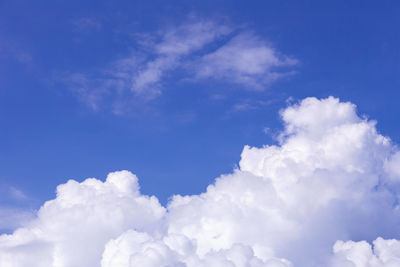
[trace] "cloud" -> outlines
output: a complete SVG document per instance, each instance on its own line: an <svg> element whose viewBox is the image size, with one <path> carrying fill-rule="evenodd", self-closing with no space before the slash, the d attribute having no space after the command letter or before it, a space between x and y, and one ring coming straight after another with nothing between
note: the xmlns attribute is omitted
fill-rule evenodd
<svg viewBox="0 0 400 267"><path fill-rule="evenodd" d="M0 184L0 192L1 200L8 199L8 200L17 201L21 201L28 200L29 198L22 190L10 185L4 184Z"/></svg>
<svg viewBox="0 0 400 267"><path fill-rule="evenodd" d="M28 223L24 227L17 230L11 235L1 235L0 240L0 266L28 266L33 264L37 266L99 266L101 256L107 241L121 234L126 230L133 228L139 231L154 233L158 222L163 217L165 210L155 197L149 197L140 195L136 176L126 171L110 173L104 183L95 179L88 179L81 183L72 180L57 187L57 198L47 202L41 207L37 214L37 218Z"/></svg>
<svg viewBox="0 0 400 267"><path fill-rule="evenodd" d="M231 110L228 111L228 114L235 112L241 112L253 110L258 110L273 103L275 101L271 100L255 100L248 98L249 99L244 99L237 103L232 106Z"/></svg>
<svg viewBox="0 0 400 267"><path fill-rule="evenodd" d="M9 187L10 194L13 199L20 200L26 200L28 198L25 194L25 193L18 189L14 187Z"/></svg>
<svg viewBox="0 0 400 267"><path fill-rule="evenodd" d="M196 244L183 235L171 235L167 236L162 239L156 239L145 233L141 233L131 230L125 233L116 239L109 242L106 247L103 256L101 264L105 267L118 266L196 266L200 267L215 266L228 267L232 266L271 267L286 267L291 265L287 260L281 259L271 259L264 261L255 256L251 247L239 244L235 244L228 249L219 250L219 252L211 251L200 257L196 251Z"/></svg>
<svg viewBox="0 0 400 267"><path fill-rule="evenodd" d="M113 110L120 110L115 113L122 113L124 105L129 105L138 100L146 102L160 96L165 89L172 83L182 82L215 81L233 83L244 89L259 90L264 90L273 82L295 72L290 68L298 64L298 60L283 54L258 35L245 29L234 26L221 20L191 18L181 24L166 27L151 33L134 34L135 38L132 44L131 53L116 60L100 70L89 73L70 73L62 79L79 97L83 101L95 110L103 106L103 102L112 102ZM92 26L97 24L87 19L80 19L78 25ZM76 75L85 78L76 79Z"/></svg>
<svg viewBox="0 0 400 267"><path fill-rule="evenodd" d="M100 30L102 27L102 25L97 19L88 17L81 17L83 18L76 19L72 21L72 23L76 28L77 31L82 32L88 32L92 30Z"/></svg>
<svg viewBox="0 0 400 267"><path fill-rule="evenodd" d="M22 190L10 185L0 183L0 231L12 231L18 227L20 227L34 218L35 212L31 207L35 200L30 197L24 192Z"/></svg>
<svg viewBox="0 0 400 267"><path fill-rule="evenodd" d="M191 54L203 48L210 43L217 41L220 37L229 34L231 30L227 25L221 25L214 21L210 20L191 20L184 24L158 31L152 34L136 34L136 44L131 44L136 46L133 52L112 62L106 67L96 72L90 73L68 73L56 79L66 84L79 98L83 102L94 110L100 109L107 102L111 102L111 107L115 114L123 113L127 106L132 106L140 100L145 102L158 96L162 93L163 85L166 76L173 71L184 66L186 61ZM89 23L85 20L85 25Z"/></svg>
<svg viewBox="0 0 400 267"><path fill-rule="evenodd" d="M198 78L208 78L219 79L243 85L251 89L263 90L269 84L276 80L285 76L293 74L293 70L285 71L285 68L294 66L298 64L298 60L284 55L280 55L272 46L253 33L245 32L235 36L226 44L218 48L216 51L203 56L197 69L196 74Z"/></svg>
<svg viewBox="0 0 400 267"><path fill-rule="evenodd" d="M9 59L14 60L22 65L26 67L31 67L34 63L34 59L32 55L26 47L25 47L21 44L12 40L3 38L4 37L0 37L0 60Z"/></svg>
<svg viewBox="0 0 400 267"><path fill-rule="evenodd" d="M90 79L87 75L80 73L72 73L70 74L64 75L60 78L59 78L62 82L66 83L71 91L78 96L79 100L83 102L93 110L95 111L99 109L99 105L101 101L107 92L109 90L103 85L107 84L102 80Z"/></svg>
<svg viewBox="0 0 400 267"><path fill-rule="evenodd" d="M150 36L142 35L140 37L151 42L141 42L144 49L148 52L146 56L153 59L146 59L142 64L138 66L132 77L132 85L131 90L136 93L141 94L145 93L153 95L157 95L161 93L161 83L166 73L182 66L189 55L197 51L202 49L207 45L218 40L220 37L225 36L233 30L226 25L210 20L196 20L174 27L161 31Z"/></svg>
<svg viewBox="0 0 400 267"><path fill-rule="evenodd" d="M231 174L222 175L201 194L185 196L174 195L166 207L161 206L155 197L140 194L137 177L126 171L110 173L105 182L92 178L80 183L72 180L58 187L56 199L44 203L35 218L11 234L0 236L0 265L18 267L35 263L35 266L97 266L108 267L131 266L188 266L284 267L295 266L305 267L322 266L385 267L398 265L400 237L399 188L400 176L396 167L400 164L397 146L377 131L376 123L358 115L354 104L331 97L325 99L307 98L280 111L284 126L278 144L259 147L244 146L239 165ZM374 249L364 240L374 240Z"/></svg>
<svg viewBox="0 0 400 267"><path fill-rule="evenodd" d="M25 224L34 219L34 212L32 211L20 208L13 207L9 207L1 206L0 209L0 230L2 231L6 230L8 231L13 230L24 225Z"/></svg>
<svg viewBox="0 0 400 267"><path fill-rule="evenodd" d="M334 246L333 250L335 255L332 260L332 266L335 267L362 267L366 266L377 267L393 267L400 266L400 241L395 239L389 240L385 240L381 238L377 238L373 243L373 249L370 244L365 241L356 242L352 241L342 242L344 241L337 241Z"/></svg>
<svg viewBox="0 0 400 267"><path fill-rule="evenodd" d="M148 51L152 51L154 59L145 62L141 69L133 78L133 91L141 92L161 87L160 83L166 72L176 69L183 71L187 69L191 71L186 74L188 80L213 79L226 81L243 85L247 88L263 90L269 83L283 77L294 73L286 68L298 65L298 60L288 56L282 55L267 42L254 33L212 20L201 20L184 24L159 33L158 41L145 42ZM195 77L190 77L190 72L195 72Z"/></svg>

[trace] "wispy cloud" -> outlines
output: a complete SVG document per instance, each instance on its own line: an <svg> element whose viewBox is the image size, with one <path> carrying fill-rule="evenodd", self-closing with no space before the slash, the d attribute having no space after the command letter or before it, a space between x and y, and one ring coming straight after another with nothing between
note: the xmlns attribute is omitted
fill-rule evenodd
<svg viewBox="0 0 400 267"><path fill-rule="evenodd" d="M252 89L257 89L262 90L270 83L282 77L293 74L293 70L287 70L287 68L298 64L298 60L288 56L281 54L269 44L261 38L253 33L249 32L245 32L239 34L234 37L226 44L220 47L214 52L204 55L200 61L196 74L198 78L205 78L222 79L226 81L240 84Z"/></svg>
<svg viewBox="0 0 400 267"><path fill-rule="evenodd" d="M36 216L34 215L35 211L32 208L34 202L36 205L36 200L31 198L24 192L22 190L11 185L1 183L0 186L0 231L9 231L16 228L20 226L28 221L32 220Z"/></svg>
<svg viewBox="0 0 400 267"><path fill-rule="evenodd" d="M72 91L77 95L80 100L94 110L98 110L99 103L104 96L105 90L102 83L96 84L96 79L90 79L86 74L78 73L72 73L64 76L60 79L63 83L64 81L70 89Z"/></svg>
<svg viewBox="0 0 400 267"><path fill-rule="evenodd" d="M77 72L56 74L55 80L64 84L76 95L81 102L85 104L93 110L98 111L106 106L111 108L115 114L122 113L122 107L125 101L131 102L132 94L130 89L132 82L132 72L140 62L138 57L130 56L128 57L119 59L111 63L107 68L96 71L93 73L85 73Z"/></svg>
<svg viewBox="0 0 400 267"><path fill-rule="evenodd" d="M233 105L231 109L228 112L228 114L230 114L234 112L241 112L253 110L258 110L271 104L277 100L257 100L249 98L247 99L245 99Z"/></svg>
<svg viewBox="0 0 400 267"><path fill-rule="evenodd" d="M13 199L20 200L26 200L28 198L24 192L19 189L18 189L14 187L10 187L9 189L10 191L10 195L11 195Z"/></svg>
<svg viewBox="0 0 400 267"><path fill-rule="evenodd" d="M16 61L25 66L30 65L33 63L33 57L31 54L24 46L17 42L15 42L11 40L4 39L0 37L0 60L3 58L8 58Z"/></svg>
<svg viewBox="0 0 400 267"><path fill-rule="evenodd" d="M230 33L232 29L226 25L221 25L214 21L201 21L203 20L184 24L174 28L170 28L164 31L157 33L155 37L158 41L151 43L147 43L146 50L150 51L147 56L151 59L144 62L133 75L133 83L131 89L137 93L150 93L154 95L161 93L161 81L167 72L182 67L191 58L188 58L191 54L202 49L207 45L217 40L217 39Z"/></svg>
<svg viewBox="0 0 400 267"><path fill-rule="evenodd" d="M243 111L247 110L256 109L256 107L250 103L246 101L247 102L244 102L238 103L233 106L233 111Z"/></svg>
<svg viewBox="0 0 400 267"><path fill-rule="evenodd" d="M124 107L130 103L144 100L145 102L161 95L170 83L181 81L189 82L208 81L216 81L233 83L245 89L260 90L267 88L269 84L283 77L293 74L292 67L298 63L296 59L281 53L257 34L218 20L191 18L183 24L172 26L150 33L135 34L134 48L129 55L120 58L94 73L70 73L63 79L72 90L78 95L80 99L93 109L97 110L101 107L103 100L113 101L112 106L115 113L123 113ZM91 25L95 28L95 24L86 19L79 22L83 25Z"/></svg>
<svg viewBox="0 0 400 267"><path fill-rule="evenodd" d="M102 25L97 19L89 17L81 17L83 18L74 19L72 22L72 23L75 27L77 31L82 32L87 32L93 30L100 30L102 27Z"/></svg>
<svg viewBox="0 0 400 267"><path fill-rule="evenodd" d="M9 231L21 226L25 224L35 218L35 211L31 210L25 210L27 209L0 206L0 218L2 218L2 220L0 220L0 230L3 231Z"/></svg>
<svg viewBox="0 0 400 267"><path fill-rule="evenodd" d="M29 200L29 198L22 190L10 185L6 184L0 184L0 203L3 202L5 202L5 200L13 202L17 201L24 201Z"/></svg>

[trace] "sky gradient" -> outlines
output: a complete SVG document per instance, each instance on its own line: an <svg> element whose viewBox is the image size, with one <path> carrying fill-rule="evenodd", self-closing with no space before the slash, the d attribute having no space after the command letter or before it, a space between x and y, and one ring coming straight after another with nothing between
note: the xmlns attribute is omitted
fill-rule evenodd
<svg viewBox="0 0 400 267"><path fill-rule="evenodd" d="M189 195L202 193L218 177L239 168L243 146L282 145L282 133L289 131L281 112L307 97L326 99L331 95L341 103L351 102L357 106L355 113L359 118L377 121L377 132L392 139L394 151L400 142L400 127L398 123L400 87L400 15L400 4L396 1L179 1L39 1L0 1L0 216L6 218L0 225L2 232L9 232L26 220L47 200L55 198L55 188L71 179L81 182L91 176L104 181L108 173L127 169L139 176L142 195L155 195L164 207L174 194ZM368 242L378 238L370 236Z"/></svg>
<svg viewBox="0 0 400 267"><path fill-rule="evenodd" d="M285 106L288 98L299 99L309 96L325 97L331 95L357 103L360 113L366 114L379 121L380 131L398 141L399 127L394 122L399 111L397 100L399 93L399 38L397 33L399 5L393 0L377 4L373 1L338 1L327 3L308 1L302 3L277 1L244 3L245 2L205 1L199 3L188 1L172 1L167 4L160 1L78 2L58 3L47 1L36 3L25 1L2 1L1 6L0 39L1 113L1 179L3 184L19 187L35 198L45 199L52 195L55 186L67 179L93 176L102 177L111 170L131 169L141 176L143 191L157 195L164 201L173 193L198 193L220 173L229 172L239 160L238 156L244 144L259 145L274 142L273 135L280 126L278 111ZM182 73L181 68L170 71L161 79L162 94L150 100L139 99L120 114L114 114L107 98L95 110L75 91L69 79L71 74L82 74L93 80L102 78L100 73L117 61L145 53L138 43L140 34L151 36L161 31L197 22L195 20L222 23L236 32L248 32L262 39L283 55L295 58L299 62L289 70L295 73L255 90L242 85L229 83L225 79L186 81L195 78L193 74ZM100 90L101 82L94 82L87 87ZM264 133L264 128L269 128L269 134Z"/></svg>

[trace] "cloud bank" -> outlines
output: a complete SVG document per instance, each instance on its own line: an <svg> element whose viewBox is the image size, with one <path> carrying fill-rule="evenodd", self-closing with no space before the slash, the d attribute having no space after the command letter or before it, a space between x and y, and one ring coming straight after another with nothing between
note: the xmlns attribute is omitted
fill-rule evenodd
<svg viewBox="0 0 400 267"><path fill-rule="evenodd" d="M149 197L140 193L137 177L128 171L110 173L105 182L92 178L79 183L72 180L58 187L56 198L45 203L37 213L37 217L18 229L13 234L0 236L0 265L5 267L34 266L74 267L79 266L119 267L126 266L171 266L288 267L292 266L371 267L399 266L400 258L399 224L400 220L399 207L400 155L395 144L377 132L376 123L358 115L354 104L331 97L325 99L307 98L281 111L284 128L280 135L278 144L259 148L246 146L243 150L238 168L230 174L220 176L201 195L173 196L167 207L163 207L154 196Z"/></svg>

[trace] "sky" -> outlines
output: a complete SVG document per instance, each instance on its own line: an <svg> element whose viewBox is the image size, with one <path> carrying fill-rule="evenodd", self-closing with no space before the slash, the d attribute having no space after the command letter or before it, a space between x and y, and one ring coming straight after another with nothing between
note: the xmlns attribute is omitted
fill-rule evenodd
<svg viewBox="0 0 400 267"><path fill-rule="evenodd" d="M77 197L83 204L86 200L74 195L75 190L99 190L118 203L119 199L109 187L121 183L117 188L132 198L146 199L137 210L155 210L146 220L138 213L121 220L118 229L97 243L100 252L108 240L107 250L90 257L77 257L78 263L69 262L74 241L61 244L61 250L68 251L52 265L44 260L43 266L96 266L102 254L102 266L129 266L107 260L117 241L126 242L131 252L140 245L128 240L138 240L174 251L181 251L170 243L172 233L197 242L196 252L185 252L181 258L165 252L163 262L171 261L171 267L179 261L189 266L198 266L210 249L222 252L209 258L229 257L231 251L253 251L252 266L264 266L272 256L287 259L278 263L299 266L322 263L326 258L312 258L316 250L301 251L299 240L310 240L324 248L335 247L336 262L353 246L346 241L367 249L374 239L377 251L370 252L380 261L379 246L386 246L389 238L399 238L399 230L385 231L385 227L397 225L400 217L390 206L387 194L394 194L392 205L396 207L400 157L396 153L400 138L399 114L400 58L399 48L400 4L396 1L137 1L3 1L0 7L0 233L11 233L19 227L28 231L51 223L48 219L63 207L63 200ZM253 238L254 233L244 232L215 243L178 228L206 218L217 220L214 215L204 214L186 223L184 219L195 208L202 211L214 206L218 194L240 195L238 188L229 188L229 181L248 186L260 206L269 204L282 213L277 217L258 211L240 222L247 226L261 212L271 228L294 236L274 236L265 244ZM308 233L313 225L324 225L317 219L324 215L318 211L309 224L304 223L305 214L293 214L293 193L304 205L304 210L315 210L306 196L320 190L319 183L333 190L325 193L344 197L331 198L346 204L351 194L360 193L360 207L374 202L365 214L355 215L354 221L360 222L379 215L391 217L387 222L369 226L358 232L344 219L325 240ZM273 200L257 199L257 182L246 184L243 179L253 180L254 176L270 179L277 196L285 205L281 207ZM2 249L10 245L0 237L0 263L21 266ZM353 206L340 213L336 202L326 209L339 216L351 214ZM292 185L295 174L320 182ZM310 151L319 145L328 147L325 155L310 156ZM107 174L126 169L132 173L115 173L117 183L106 180ZM326 172L333 182L329 184L311 165ZM208 227L192 226L201 233L209 233ZM307 225L301 232L295 230L300 221ZM226 214L226 226L237 217ZM282 249L282 243L294 241L294 246ZM97 185L85 182L89 177L96 177ZM274 181L281 175L287 184ZM156 204L144 196L156 196ZM277 226L279 220L287 224L287 228ZM287 147L300 153L287 154ZM231 247L235 240L244 247ZM223 237L225 232L217 227L216 232ZM44 202L52 199L54 204L43 206ZM50 235L36 240L53 240ZM97 229L109 229L110 225L105 224ZM100 200L92 205L106 206ZM332 203L321 196L321 203ZM175 195L189 196L184 201ZM349 149L359 144L357 152ZM303 186L316 190L305 192ZM277 167L286 166L288 173ZM161 266L153 262L147 266ZM336 153L328 154L337 146ZM305 158L312 163L301 162Z"/></svg>

